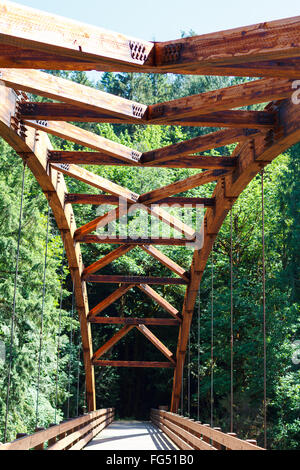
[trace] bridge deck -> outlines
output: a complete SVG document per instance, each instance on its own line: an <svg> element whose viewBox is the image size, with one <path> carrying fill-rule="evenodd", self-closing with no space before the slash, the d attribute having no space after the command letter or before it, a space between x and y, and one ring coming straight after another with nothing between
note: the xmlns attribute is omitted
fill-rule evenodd
<svg viewBox="0 0 300 470"><path fill-rule="evenodd" d="M128 422L122 421L115 421L105 429L88 444L83 450L160 450L164 451L171 450L176 450L177 448L161 430L149 422L132 421Z"/></svg>

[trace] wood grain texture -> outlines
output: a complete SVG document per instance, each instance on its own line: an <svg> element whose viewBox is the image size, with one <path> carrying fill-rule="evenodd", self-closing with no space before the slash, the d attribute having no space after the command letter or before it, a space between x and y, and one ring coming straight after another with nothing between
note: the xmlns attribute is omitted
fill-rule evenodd
<svg viewBox="0 0 300 470"><path fill-rule="evenodd" d="M175 116L169 118L164 116L160 118L152 119L148 115L144 118L133 118L128 116L118 117L108 112L101 112L88 109L77 106L66 103L53 103L49 102L43 103L30 102L21 104L19 110L21 119L26 120L42 120L84 122L113 123L122 124L138 124L165 125L174 125L204 127L219 127L252 128L256 129L263 128L273 128L276 124L273 113L265 111L260 111L228 110L216 112L203 113L196 115L186 118ZM160 110L160 105L154 105L149 107L149 113L156 109Z"/></svg>
<svg viewBox="0 0 300 470"><path fill-rule="evenodd" d="M74 215L71 207L66 208L64 198L67 191L66 185L62 175L60 175L55 169L49 174L47 162L47 154L48 150L52 149L50 142L46 134L30 128L26 129L26 138L19 136L17 132L11 127L11 117L15 112L17 95L11 89L7 88L0 84L0 134L7 142L25 161L38 182L47 198L49 204L55 217L58 228L61 232L66 254L74 285L77 310L79 315L83 348L86 379L86 384L88 408L92 411L96 409L95 396L95 388L93 367L91 363L92 351L92 343L90 326L87 322L87 316L89 309L85 282L81 281L82 264L80 247L74 245L73 237L76 226L74 222Z"/></svg>
<svg viewBox="0 0 300 470"><path fill-rule="evenodd" d="M126 335L134 328L134 325L126 325L122 328L111 338L94 353L93 357L93 361L97 360L100 357L109 350Z"/></svg>
<svg viewBox="0 0 300 470"><path fill-rule="evenodd" d="M1 79L8 87L19 90L42 96L63 102L63 107L66 103L78 106L83 116L86 109L96 112L108 112L113 116L125 117L126 116L132 118L133 122L138 123L141 118L144 117L147 110L147 106L133 101L128 100L76 82L35 70L21 69L5 69L1 68L0 73ZM30 104L24 102L23 107L30 108ZM137 116L135 112L138 108L139 112Z"/></svg>
<svg viewBox="0 0 300 470"><path fill-rule="evenodd" d="M113 367L126 367L147 368L174 368L174 364L170 361L166 362L148 361L124 361L104 360L94 360L92 365L106 367L108 366Z"/></svg>

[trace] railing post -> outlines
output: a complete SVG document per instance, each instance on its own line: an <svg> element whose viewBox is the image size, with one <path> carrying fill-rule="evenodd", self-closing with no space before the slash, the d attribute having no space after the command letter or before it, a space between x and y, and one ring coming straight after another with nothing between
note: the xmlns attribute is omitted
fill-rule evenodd
<svg viewBox="0 0 300 470"><path fill-rule="evenodd" d="M54 437L48 440L48 447L52 446L55 442L56 444L57 436L54 436ZM51 423L49 426L49 428L56 426L56 424L55 423Z"/></svg>
<svg viewBox="0 0 300 470"><path fill-rule="evenodd" d="M209 438L206 436L202 434L202 437L203 441L209 444L210 444L210 438ZM203 426L207 427L211 427L210 426L209 424L203 424Z"/></svg>
<svg viewBox="0 0 300 470"><path fill-rule="evenodd" d="M229 433L226 434L233 437L237 437L237 435L238 434L234 433L229 432ZM225 450L232 450L228 447L226 447Z"/></svg>
<svg viewBox="0 0 300 470"><path fill-rule="evenodd" d="M253 439L248 439L245 441L251 444L256 445L257 445L257 440Z"/></svg>
<svg viewBox="0 0 300 470"><path fill-rule="evenodd" d="M40 444L33 448L33 450L44 450L44 442ZM37 427L36 429L35 427L35 432L37 432L45 430L45 428L41 427Z"/></svg>
<svg viewBox="0 0 300 470"><path fill-rule="evenodd" d="M222 450L222 445L216 441L212 440L212 444L214 448L215 447L218 450ZM221 428L219 427L214 427L213 430L220 431L221 433Z"/></svg>

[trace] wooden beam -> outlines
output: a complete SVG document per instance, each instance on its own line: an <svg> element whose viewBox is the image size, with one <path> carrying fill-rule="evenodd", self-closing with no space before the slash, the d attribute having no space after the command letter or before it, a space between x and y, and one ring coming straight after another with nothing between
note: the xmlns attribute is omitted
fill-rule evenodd
<svg viewBox="0 0 300 470"><path fill-rule="evenodd" d="M36 102L30 102L28 103L21 103L19 107L20 119L25 120L39 120L83 122L113 123L124 124L178 125L193 127L226 127L262 129L272 128L276 125L276 121L274 113L262 111L229 110L218 112L214 112L207 114L201 112L201 116L194 116L187 118L160 118L159 122L155 119L147 119L124 117L117 117L108 113L92 111L88 109L83 110L78 106L71 105L66 103L54 103L48 102L44 103ZM159 105L154 105L158 111Z"/></svg>
<svg viewBox="0 0 300 470"><path fill-rule="evenodd" d="M119 205L117 208L110 211L101 216L100 216L77 229L74 235L75 242L80 237L84 236L102 227L104 227L110 223L117 220L120 216L121 213L122 215L122 208L121 210Z"/></svg>
<svg viewBox="0 0 300 470"><path fill-rule="evenodd" d="M180 316L179 311L174 307L166 300L161 296L153 289L148 285L146 284L140 284L136 286L141 290L153 300L160 305L163 309L169 313L176 319L181 319Z"/></svg>
<svg viewBox="0 0 300 470"><path fill-rule="evenodd" d="M42 52L31 49L16 47L6 44L1 44L0 55L0 67L6 68L39 69L47 70L51 64L51 70L75 70L82 71L97 70L101 71L134 72L138 71L148 73L164 72L163 67L149 67L144 65L142 70L137 70L136 66L107 64L83 60L73 59L67 56ZM251 62L219 66L220 65L205 65L198 63L194 66L182 67L174 65L171 71L175 73L194 75L206 75L250 77L270 77L291 78L298 79L300 74L300 57L293 58ZM115 118L115 122L121 118Z"/></svg>
<svg viewBox="0 0 300 470"><path fill-rule="evenodd" d="M185 285L189 282L184 279L180 278L160 277L138 276L114 275L87 275L85 279L86 282L99 283L113 283L136 284L144 283L153 284L166 285L170 284L175 285Z"/></svg>
<svg viewBox="0 0 300 470"><path fill-rule="evenodd" d="M108 180L85 169L76 165L51 164L52 168L56 169L56 170L96 188L112 194L116 196L120 197L133 203L137 202L139 195Z"/></svg>
<svg viewBox="0 0 300 470"><path fill-rule="evenodd" d="M191 189L217 180L222 177L226 176L230 172L221 170L215 170L211 171L209 170L189 177L158 189L151 191L140 196L139 203L151 204L158 201L164 197L169 197L175 194L181 193L187 191Z"/></svg>
<svg viewBox="0 0 300 470"><path fill-rule="evenodd" d="M65 197L65 202L72 204L80 204L103 205L119 205L119 198L115 196L107 195L71 193L67 193ZM182 197L178 197L174 196L176 197L165 198L161 200L157 201L157 204L167 204L171 206L175 204L179 206L189 205L194 207L202 205L206 208L210 208L214 207L215 203L215 198Z"/></svg>
<svg viewBox="0 0 300 470"><path fill-rule="evenodd" d="M145 325L141 324L136 326L137 329L155 346L168 360L174 364L175 364L173 353L155 336Z"/></svg>
<svg viewBox="0 0 300 470"><path fill-rule="evenodd" d="M88 320L89 320L94 317L105 309L129 291L133 286L134 288L134 284L130 284L132 285L123 285L113 292L99 303L92 309L89 312L88 316Z"/></svg>
<svg viewBox="0 0 300 470"><path fill-rule="evenodd" d="M24 124L33 128L47 132L49 134L71 141L88 148L103 152L104 153L129 164L133 162L137 163L141 157L142 154L123 145L105 138L92 132L86 130L74 125L65 122L45 121L38 121L24 120Z"/></svg>
<svg viewBox="0 0 300 470"><path fill-rule="evenodd" d="M254 81L233 86L186 97L150 106L148 111L149 119L158 121L166 119L175 119L179 122L181 118L192 116L198 116L202 114L218 112L240 107L245 106L288 98L292 95L293 91L292 86L293 80L288 79L268 78L267 79Z"/></svg>
<svg viewBox="0 0 300 470"><path fill-rule="evenodd" d="M178 159L171 159L160 161L145 161L145 163L141 164L134 161L126 164L119 159L112 157L101 152L56 151L49 152L49 159L51 163L77 164L106 165L116 166L153 167L178 168L218 169L235 168L238 159L228 156L220 156L186 155Z"/></svg>
<svg viewBox="0 0 300 470"><path fill-rule="evenodd" d="M285 99L279 106L280 124L285 125L285 132L273 136L268 134L255 136L255 154L251 143L246 142L235 149L234 154L240 153L240 164L234 173L226 178L226 196L220 181L215 188L214 195L216 202L213 216L207 214L205 223L207 227L204 232L211 235L204 237L204 244L201 250L195 250L192 263L191 280L186 292L183 308L183 321L179 333L176 357L177 363L174 375L171 410L175 413L179 408L182 373L185 360L185 356L194 307L198 292L199 286L203 273L217 234L221 227L223 222L236 199L254 177L270 162L278 155L300 140L300 107Z"/></svg>
<svg viewBox="0 0 300 470"><path fill-rule="evenodd" d="M133 329L136 326L132 325L126 325L122 328L111 338L94 353L92 360L94 361L96 360L109 350L122 338L129 333L129 331Z"/></svg>
<svg viewBox="0 0 300 470"><path fill-rule="evenodd" d="M94 360L92 365L106 367L106 366L117 367L126 367L147 368L174 368L174 364L170 361L166 362L142 361L122 361L102 360Z"/></svg>
<svg viewBox="0 0 300 470"><path fill-rule="evenodd" d="M162 318L145 318L123 317L95 317L89 319L89 322L96 324L114 324L137 325L142 325L163 326L178 326L181 321L180 319Z"/></svg>
<svg viewBox="0 0 300 470"><path fill-rule="evenodd" d="M124 117L130 117L135 122L139 122L140 119L144 117L147 111L147 106L136 102L125 99L79 83L36 70L20 69L1 69L0 70L1 80L9 87L49 98L73 105L78 106L84 116L86 109L96 112L107 112L115 116ZM23 108L31 109L30 103L24 103Z"/></svg>
<svg viewBox="0 0 300 470"><path fill-rule="evenodd" d="M144 153L141 159L141 162L144 166L146 162L150 165L150 163L155 164L174 159L178 159L183 156L198 152L202 152L213 149L219 148L226 145L243 141L248 138L250 134L255 134L255 131L251 131L243 129L239 130L231 129L227 129L207 134L179 143L164 147L160 149L154 150Z"/></svg>
<svg viewBox="0 0 300 470"><path fill-rule="evenodd" d="M229 75L233 74L240 77L270 77L291 78L298 79L300 72L300 56L295 58L283 59L255 62L249 62L242 64L227 66L213 67L212 73L216 72L217 75Z"/></svg>
<svg viewBox="0 0 300 470"><path fill-rule="evenodd" d="M146 210L150 215L157 218L166 224L170 227L174 228L176 230L181 234L188 238L193 239L195 238L195 230L186 224L176 217L171 215L170 213L161 206L157 205L152 205L149 208L147 203L141 205L141 208Z"/></svg>
<svg viewBox="0 0 300 470"><path fill-rule="evenodd" d="M87 275L89 275L93 274L109 264L113 261L124 255L134 248L134 246L130 245L122 245L106 255L99 260L93 263L89 266L84 269L82 275L82 279L85 279Z"/></svg>
<svg viewBox="0 0 300 470"><path fill-rule="evenodd" d="M155 45L156 53L156 63L159 68L163 67L166 70L174 71L175 68L196 69L198 73L201 73L201 67L216 65L220 66L225 65L236 65L256 61L264 61L295 57L300 56L300 16L297 17L273 21L224 31L186 38L182 38L175 41L162 42Z"/></svg>
<svg viewBox="0 0 300 470"><path fill-rule="evenodd" d="M233 110L231 109L222 111L205 114L194 115L190 117L181 117L179 116L174 119L170 119L164 118L160 121L154 120L147 120L152 125L176 125L194 127L203 127L238 128L261 129L269 129L276 126L276 115L273 113L265 111L255 111Z"/></svg>
<svg viewBox="0 0 300 470"><path fill-rule="evenodd" d="M132 66L139 69L144 63L153 64L153 43L112 32L62 17L23 6L7 1L0 1L0 43L31 49L40 52L65 56L73 62L82 61L88 61L99 66L109 64ZM47 66L50 70L53 66L50 62Z"/></svg>
<svg viewBox="0 0 300 470"><path fill-rule="evenodd" d="M151 245L141 245L141 247L146 253L150 255L156 259L161 263L178 275L187 281L189 281L189 275L186 270L185 270L175 262L163 253L153 246Z"/></svg>
<svg viewBox="0 0 300 470"><path fill-rule="evenodd" d="M196 240L191 240L180 238L182 239L176 238L156 238L158 239L150 238L140 238L136 239L126 238L111 237L111 236L101 238L96 235L85 235L77 238L76 241L82 243L93 243L98 244L98 243L123 245L122 244L129 245L127 244L134 245L163 245L184 246L188 243L189 244Z"/></svg>
<svg viewBox="0 0 300 470"><path fill-rule="evenodd" d="M3 46L0 55L0 62L3 67L16 67L58 70L92 70L126 72L169 72L185 74L255 76L284 76L298 78L300 69L284 63L300 56L299 33L299 17L268 22L236 29L154 44L86 25L25 7L2 1L0 5L0 42ZM252 65L247 72L243 66L248 63ZM10 46L12 49L5 56L6 50Z"/></svg>
<svg viewBox="0 0 300 470"><path fill-rule="evenodd" d="M74 244L73 235L76 225L73 220L74 213L69 206L65 206L64 198L67 191L66 185L63 176L59 179L56 171L49 172L47 160L47 150L52 148L48 136L44 133L38 134L34 129L28 128L26 139L16 133L11 124L11 118L14 114L16 106L17 95L14 91L0 84L0 135L14 150L22 159L26 160L26 164L36 179L42 190L46 196L53 212L58 228L62 234L62 239L65 249L66 255L71 271L74 287L77 310L80 324L86 382L87 404L89 411L96 410L95 382L94 379L94 370L91 362L92 352L91 326L87 322L87 316L89 309L85 282L81 281L82 262L81 257L80 246Z"/></svg>
<svg viewBox="0 0 300 470"><path fill-rule="evenodd" d="M95 230L105 226L110 222L115 221L119 219L123 216L127 214L130 209L127 205L122 203L115 209L103 215L98 217L76 230L74 237L76 241L82 238L80 237L87 235ZM157 218L165 223L170 227L172 227L180 233L192 239L195 237L195 231L190 227L177 218L173 216L163 208L157 205L153 205L149 207L143 204L136 207L136 209L141 209L145 210L152 216Z"/></svg>

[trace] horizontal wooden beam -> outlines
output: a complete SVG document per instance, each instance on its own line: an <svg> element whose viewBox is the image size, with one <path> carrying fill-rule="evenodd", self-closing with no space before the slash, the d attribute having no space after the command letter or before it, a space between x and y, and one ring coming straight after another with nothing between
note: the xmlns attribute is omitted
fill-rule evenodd
<svg viewBox="0 0 300 470"><path fill-rule="evenodd" d="M72 193L67 193L65 196L65 202L72 204L80 204L103 205L119 205L119 198L115 196L109 195L88 194ZM156 204L162 204L175 205L182 206L187 205L195 207L196 206L202 205L206 208L210 208L214 207L215 203L215 198L181 197L173 196L175 197L165 198L156 202Z"/></svg>
<svg viewBox="0 0 300 470"><path fill-rule="evenodd" d="M24 124L39 130L47 132L47 133L69 141L74 142L85 147L99 151L129 164L133 162L137 163L141 157L141 153L123 145L105 138L99 135L66 122L46 121L23 120Z"/></svg>
<svg viewBox="0 0 300 470"><path fill-rule="evenodd" d="M123 361L103 360L95 360L91 363L96 366L100 366L105 367L109 366L114 367L125 367L146 368L174 368L175 366L172 362L168 361L169 362L139 361Z"/></svg>
<svg viewBox="0 0 300 470"><path fill-rule="evenodd" d="M99 313L106 309L109 306L128 292L133 286L134 288L134 284L129 285L125 284L121 285L118 289L113 292L107 297L100 302L94 307L90 310L88 316L88 320L89 320L94 317Z"/></svg>
<svg viewBox="0 0 300 470"><path fill-rule="evenodd" d="M124 244L129 245L127 244L140 245L150 245L148 244L157 245L165 245L184 246L191 243L196 240L194 239L190 240L186 239L172 238L156 238L158 239L152 238L153 239L147 238L140 238L136 239L126 238L111 237L111 236L101 238L100 236L94 235L84 235L86 236L81 236L76 239L77 242L84 243L92 243L99 244L97 243L106 244L115 244L119 245Z"/></svg>
<svg viewBox="0 0 300 470"><path fill-rule="evenodd" d="M51 70L87 71L92 70L106 71L129 72L160 73L165 71L164 67L152 66L146 67L144 64L142 69L137 70L136 66L99 62L74 59L68 56L55 53L48 53L32 49L28 49L5 44L1 44L0 53L0 67L6 68L37 69L47 70L51 65ZM291 78L298 79L300 74L300 58L297 57L272 60L240 63L240 64L215 65L201 64L199 61L196 65L184 66L175 65L169 66L169 71L176 73L194 75L234 76L245 77L270 77Z"/></svg>
<svg viewBox="0 0 300 470"><path fill-rule="evenodd" d="M147 114L147 106L142 104L119 97L88 86L83 85L70 80L59 77L35 70L21 69L2 69L0 71L1 80L9 87L49 98L63 102L62 106L66 106L65 103L78 106L83 115L86 109L95 112L108 112L114 116L125 117L130 117L133 121L137 122ZM24 103L23 108L31 109L31 103Z"/></svg>
<svg viewBox="0 0 300 470"><path fill-rule="evenodd" d="M182 193L196 187L212 182L216 181L220 178L227 175L230 172L222 170L209 170L189 177L183 180L181 180L158 189L151 191L140 196L138 203L152 204L156 202L164 197L169 197L175 194Z"/></svg>
<svg viewBox="0 0 300 470"><path fill-rule="evenodd" d="M107 112L100 113L86 108L84 110L78 106L66 103L51 103L29 102L20 104L19 109L20 119L33 120L87 122L129 124L174 125L204 127L221 127L252 128L256 129L263 128L271 128L276 125L276 121L274 113L265 111L228 110L219 112L212 112L208 114L201 113L201 116L194 116L187 118L161 118L159 123L156 119L147 119L124 117L117 117ZM159 105L155 105L157 110L160 110Z"/></svg>
<svg viewBox="0 0 300 470"><path fill-rule="evenodd" d="M175 364L175 360L174 359L173 354L145 325L140 324L135 327L155 346L168 360L174 364Z"/></svg>
<svg viewBox="0 0 300 470"><path fill-rule="evenodd" d="M173 306L165 299L147 284L140 284L136 286L143 292L147 295L177 320L179 319L181 322L181 317L178 310Z"/></svg>
<svg viewBox="0 0 300 470"><path fill-rule="evenodd" d="M170 284L179 285L184 285L189 284L187 280L180 278L159 277L139 276L114 275L87 275L85 278L86 282L99 283L111 283L136 284L141 284L141 283L166 285Z"/></svg>
<svg viewBox="0 0 300 470"><path fill-rule="evenodd" d="M130 164L113 157L100 152L52 151L49 154L49 159L51 163L74 164L108 165L115 166L132 166L176 168L187 168L210 169L218 169L235 168L237 161L236 157L222 156L186 155L179 159L172 159L155 162L151 161L146 161L142 164L134 161L130 162Z"/></svg>
<svg viewBox="0 0 300 470"><path fill-rule="evenodd" d="M295 58L282 59L254 62L249 62L237 65L212 67L207 67L207 72L210 74L215 74L223 76L232 75L242 77L270 77L291 78L298 79L300 75L300 56Z"/></svg>
<svg viewBox="0 0 300 470"><path fill-rule="evenodd" d="M95 352L92 359L93 361L99 358L100 357L109 350L126 335L136 326L133 325L126 325L122 328L111 338Z"/></svg>
<svg viewBox="0 0 300 470"><path fill-rule="evenodd" d="M164 326L176 326L180 325L181 321L180 319L164 318L146 318L124 317L101 317L97 316L89 319L88 321L95 324L114 324L137 325L141 325Z"/></svg>
<svg viewBox="0 0 300 470"><path fill-rule="evenodd" d="M293 93L292 84L293 80L288 79L268 78L263 80L252 81L221 89L181 98L167 102L149 106L148 114L150 120L162 121L165 119L176 119L176 121L191 116L197 116L204 114L230 110L234 108L283 99L290 97Z"/></svg>
<svg viewBox="0 0 300 470"><path fill-rule="evenodd" d="M144 153L140 161L143 165L152 163L156 165L162 162L181 158L192 153L202 152L222 147L229 144L236 143L246 140L251 135L257 134L253 131L245 129L227 129L199 136L190 140L167 146L160 149L154 150Z"/></svg>

